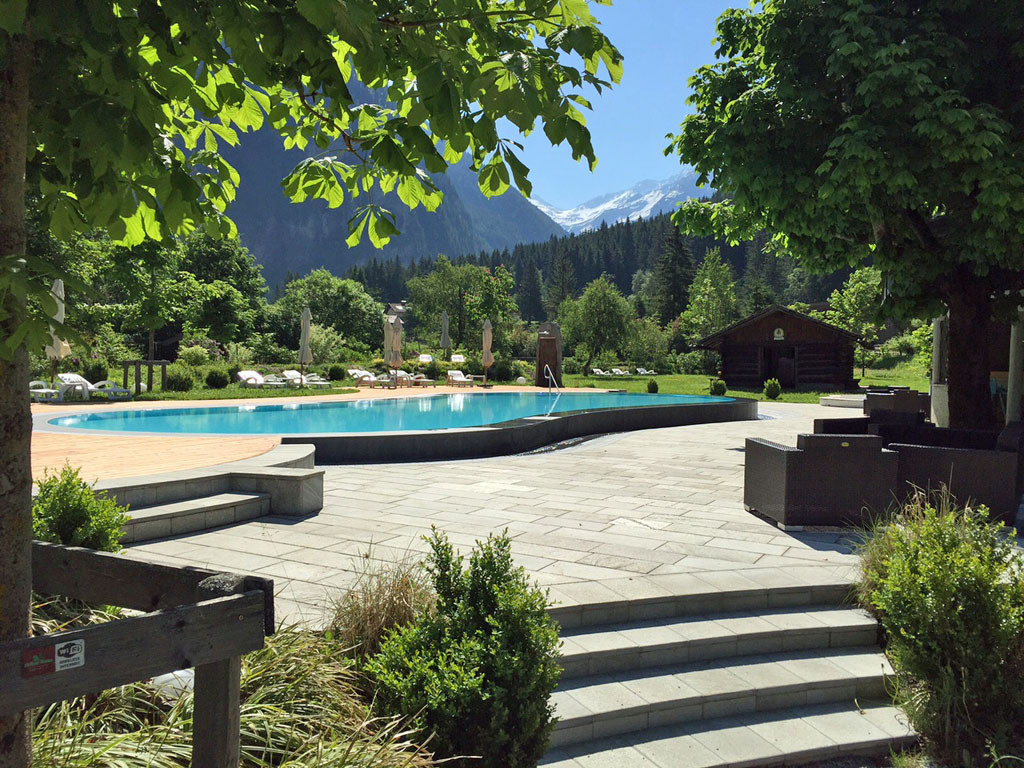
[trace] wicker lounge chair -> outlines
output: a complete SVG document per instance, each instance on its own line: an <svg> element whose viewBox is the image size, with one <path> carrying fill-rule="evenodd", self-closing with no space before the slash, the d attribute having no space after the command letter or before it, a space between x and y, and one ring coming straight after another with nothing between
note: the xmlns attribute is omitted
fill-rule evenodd
<svg viewBox="0 0 1024 768"><path fill-rule="evenodd" d="M784 530L811 526L861 525L872 515L884 512L894 500L894 491L897 486L897 453L883 449L881 437L870 435L800 435L795 448L760 439L747 439L744 478L744 506L773 520Z"/></svg>

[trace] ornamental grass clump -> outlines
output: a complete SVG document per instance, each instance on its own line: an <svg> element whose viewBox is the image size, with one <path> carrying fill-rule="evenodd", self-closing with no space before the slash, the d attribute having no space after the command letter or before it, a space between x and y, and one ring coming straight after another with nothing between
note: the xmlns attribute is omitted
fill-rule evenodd
<svg viewBox="0 0 1024 768"><path fill-rule="evenodd" d="M267 638L266 647L243 657L241 674L240 765L244 768L298 768L326 766L333 768L428 768L434 764L428 753L411 740L412 733L400 719L374 717L356 689L357 675L343 648L324 634L288 627ZM81 768L185 768L191 763L194 698L188 688L178 697L148 682L139 682L45 707L35 715L33 738L36 765ZM36 633L56 631L66 625L65 619L37 618ZM75 624L109 620L117 615L85 611L77 617Z"/></svg>
<svg viewBox="0 0 1024 768"><path fill-rule="evenodd" d="M453 758L451 765L520 768L535 766L546 750L555 719L549 699L560 676L557 630L547 615L547 595L529 581L522 568L513 567L508 536L492 536L477 546L466 569L445 536L435 530L428 540L432 550L425 563L436 595L435 606L421 615L415 623L398 628L386 638L378 654L368 661L367 670L376 686L376 706L380 712L411 717L431 736L430 746L437 758Z"/></svg>
<svg viewBox="0 0 1024 768"><path fill-rule="evenodd" d="M896 695L913 725L938 759L946 763L969 766L989 763L993 755L1024 755L1024 564L1002 525L989 522L985 507L958 507L946 491L932 496L921 492L891 519L876 524L862 550L861 603L879 618L887 638L887 651L896 673Z"/></svg>
<svg viewBox="0 0 1024 768"><path fill-rule="evenodd" d="M372 558L372 549L363 558L363 567L355 584L341 593L332 603L329 630L336 641L349 650L350 655L360 661L377 653L386 635L396 627L411 624L425 611L432 606L434 598L427 573L421 563L408 556L398 562L388 563Z"/></svg>
<svg viewBox="0 0 1024 768"><path fill-rule="evenodd" d="M79 470L67 464L58 474L47 474L37 485L37 493L32 502L33 537L41 541L111 552L119 551L122 528L128 520L127 506L120 506L103 491L97 492L80 477Z"/></svg>

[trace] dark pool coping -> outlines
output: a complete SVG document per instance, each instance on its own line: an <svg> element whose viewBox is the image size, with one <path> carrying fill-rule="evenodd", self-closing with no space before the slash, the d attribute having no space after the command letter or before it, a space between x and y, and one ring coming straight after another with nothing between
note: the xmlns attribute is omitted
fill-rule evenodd
<svg viewBox="0 0 1024 768"><path fill-rule="evenodd" d="M724 402L657 405L570 412L555 415L529 417L504 424L470 428L408 432L384 432L349 434L310 434L281 436L282 444L304 443L316 446L316 464L391 463L480 458L521 453L568 439L592 435L708 423L754 420L758 419L758 403L754 399L734 398Z"/></svg>

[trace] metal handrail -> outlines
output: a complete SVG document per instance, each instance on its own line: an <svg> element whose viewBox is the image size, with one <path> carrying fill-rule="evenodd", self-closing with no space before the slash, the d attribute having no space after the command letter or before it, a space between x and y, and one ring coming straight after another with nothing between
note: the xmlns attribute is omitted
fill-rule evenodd
<svg viewBox="0 0 1024 768"><path fill-rule="evenodd" d="M549 364L545 364L544 369L545 376L548 382L548 390L550 394L552 385L555 389L560 395L560 389L555 378L552 370Z"/></svg>

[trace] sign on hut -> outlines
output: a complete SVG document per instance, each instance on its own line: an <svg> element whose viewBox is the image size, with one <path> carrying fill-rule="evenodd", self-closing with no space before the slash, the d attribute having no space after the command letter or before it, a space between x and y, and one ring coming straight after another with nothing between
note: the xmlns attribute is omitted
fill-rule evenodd
<svg viewBox="0 0 1024 768"><path fill-rule="evenodd" d="M784 388L806 387L811 388L844 389L854 387L854 346L857 340L855 335L837 327L778 305L773 305L699 341L697 347L720 352L722 377L729 388L760 388L766 380L776 378Z"/></svg>

